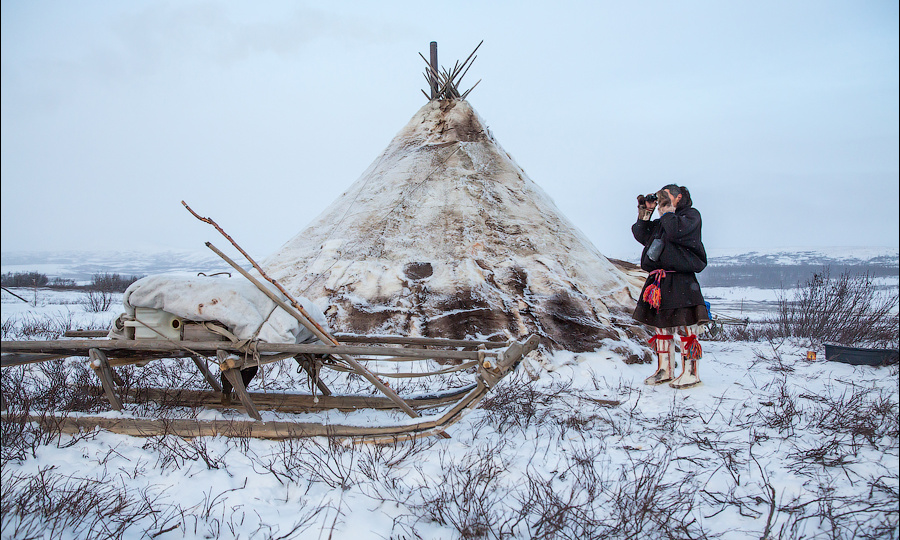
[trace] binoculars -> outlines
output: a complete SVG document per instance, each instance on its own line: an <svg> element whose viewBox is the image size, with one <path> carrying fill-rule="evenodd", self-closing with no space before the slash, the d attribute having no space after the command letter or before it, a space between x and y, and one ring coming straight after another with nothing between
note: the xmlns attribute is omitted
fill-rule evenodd
<svg viewBox="0 0 900 540"><path fill-rule="evenodd" d="M658 200L658 196L655 192L647 195L638 195L637 199L640 206L642 206L646 203L656 203Z"/></svg>

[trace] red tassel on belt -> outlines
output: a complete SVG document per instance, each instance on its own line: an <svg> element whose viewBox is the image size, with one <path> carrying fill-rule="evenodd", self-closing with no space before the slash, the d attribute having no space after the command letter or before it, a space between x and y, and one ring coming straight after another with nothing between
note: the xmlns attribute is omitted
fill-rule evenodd
<svg viewBox="0 0 900 540"><path fill-rule="evenodd" d="M661 294L660 283L661 279L665 278L666 272L665 270L660 269L650 272L649 277L655 277L654 282L647 286L643 294L642 299L651 305L651 307L657 309L660 307L661 299Z"/></svg>

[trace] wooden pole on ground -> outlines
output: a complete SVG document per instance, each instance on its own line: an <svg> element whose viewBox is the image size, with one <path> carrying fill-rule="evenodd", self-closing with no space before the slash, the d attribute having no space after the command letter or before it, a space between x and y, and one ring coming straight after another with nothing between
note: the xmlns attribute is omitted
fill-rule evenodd
<svg viewBox="0 0 900 540"><path fill-rule="evenodd" d="M18 299L26 303L29 303L29 301L16 294L6 287L2 287L2 289Z"/></svg>

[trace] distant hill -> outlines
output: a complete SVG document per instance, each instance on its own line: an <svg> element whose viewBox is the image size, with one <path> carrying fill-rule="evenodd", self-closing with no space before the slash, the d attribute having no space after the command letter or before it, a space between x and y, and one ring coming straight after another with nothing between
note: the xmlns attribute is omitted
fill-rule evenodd
<svg viewBox="0 0 900 540"><path fill-rule="evenodd" d="M799 248L795 249L760 250L752 251L719 249L709 251L709 267L698 276L702 286L737 286L771 288L795 285L827 267L833 276L849 271L855 273L867 272L874 277L887 278L900 276L900 251L894 248ZM54 277L86 281L97 273L117 273L123 275L146 275L173 271L208 272L226 271L231 269L213 253L204 251L173 251L159 252L5 252L0 254L2 273L36 271ZM243 259L234 254L234 259L243 264Z"/></svg>
<svg viewBox="0 0 900 540"><path fill-rule="evenodd" d="M710 265L698 277L702 286L739 286L763 288L773 288L790 287L806 281L815 273L820 273L826 270L834 277L846 272L857 274L866 273L875 278L895 278L900 276L900 251L892 248L799 248L767 251L747 251L712 250L708 253Z"/></svg>
<svg viewBox="0 0 900 540"><path fill-rule="evenodd" d="M833 248L781 248L773 250L750 250L714 249L708 250L709 264L717 266L756 264L792 266L801 265L854 265L877 266L896 268L900 265L900 251L896 248L867 248L835 247Z"/></svg>
<svg viewBox="0 0 900 540"><path fill-rule="evenodd" d="M148 252L102 252L65 251L61 252L5 252L0 254L2 274L34 271L45 274L51 278L56 277L75 280L80 282L89 281L94 274L113 273L130 276L139 276L177 271L210 273L231 270L229 266L212 252L180 251ZM240 264L243 260L233 256Z"/></svg>

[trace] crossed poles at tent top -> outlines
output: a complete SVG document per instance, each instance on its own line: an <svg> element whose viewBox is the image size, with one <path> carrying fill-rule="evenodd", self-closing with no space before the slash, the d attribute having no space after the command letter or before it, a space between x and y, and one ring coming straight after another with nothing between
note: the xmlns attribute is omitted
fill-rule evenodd
<svg viewBox="0 0 900 540"><path fill-rule="evenodd" d="M437 42L431 42L431 62L420 53L419 54L428 67L423 74L431 90L431 95L422 90L423 94L430 100L465 99L470 92L480 83L481 79L465 92L461 93L459 87L463 78L477 57L475 53L482 44L483 39L461 65L458 60L450 71L445 68L437 68Z"/></svg>

